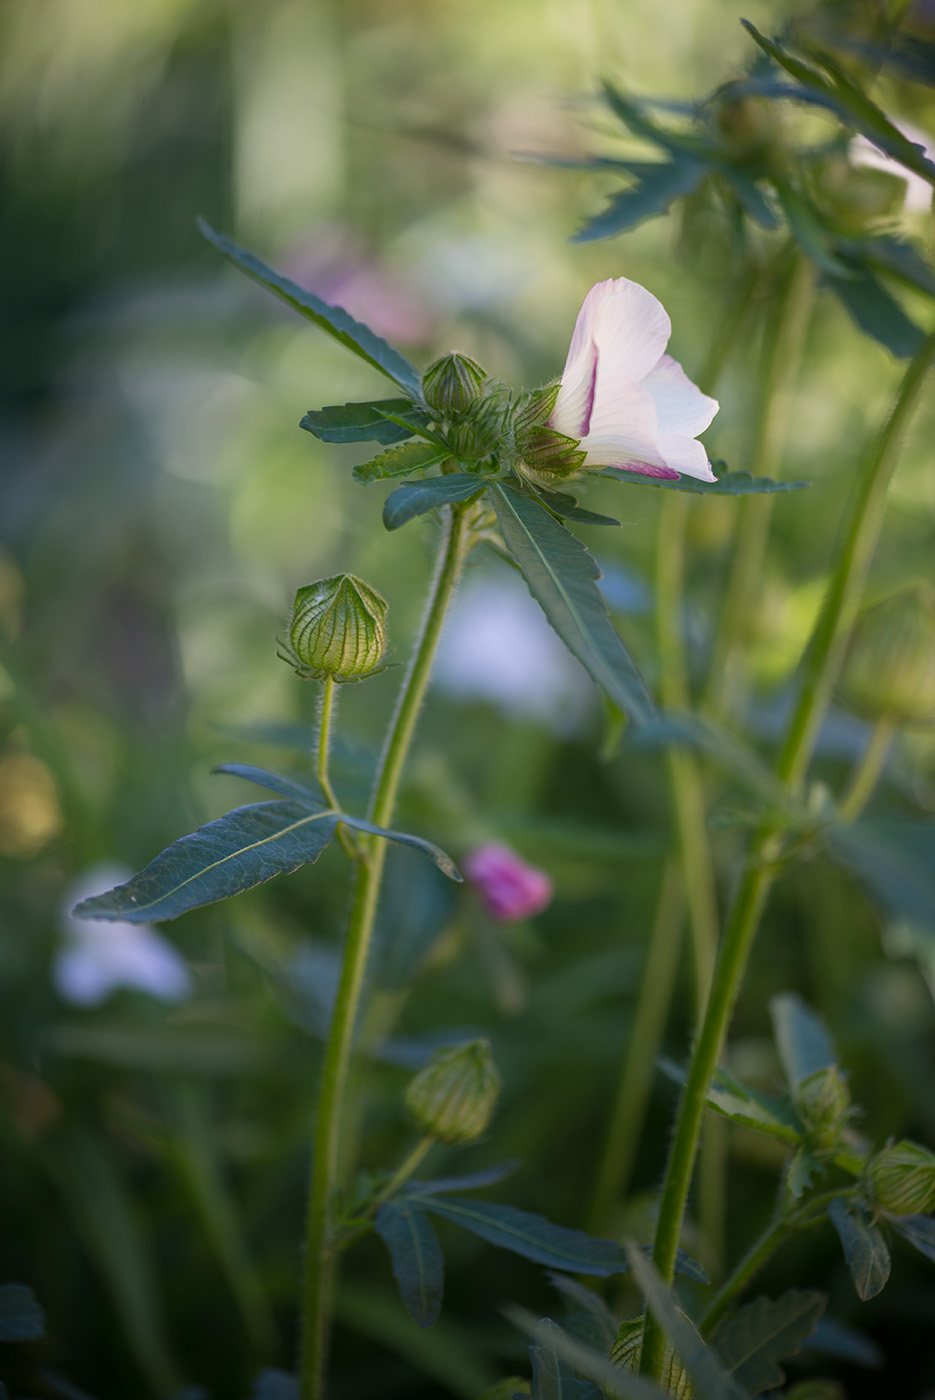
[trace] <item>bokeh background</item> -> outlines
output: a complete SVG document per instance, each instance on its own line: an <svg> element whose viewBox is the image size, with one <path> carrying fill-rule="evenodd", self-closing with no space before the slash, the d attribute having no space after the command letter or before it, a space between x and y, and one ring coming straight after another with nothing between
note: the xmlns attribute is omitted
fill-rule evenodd
<svg viewBox="0 0 935 1400"><path fill-rule="evenodd" d="M620 135L594 94L604 74L629 91L687 101L740 72L751 56L735 5L720 0L460 0L6 0L0 11L0 301L3 402L0 408L0 1126L3 1142L0 1278L31 1284L50 1318L47 1340L1 1353L11 1394L66 1395L246 1395L260 1364L291 1367L310 1109L347 879L337 850L314 868L164 929L186 965L170 1001L127 988L81 1005L60 966L71 882L104 860L138 869L169 841L250 796L238 782L208 773L221 760L291 763L310 739L316 696L276 658L276 640L298 585L349 568L388 597L394 660L405 660L431 566L432 522L385 534L381 490L351 480L356 448L327 447L297 428L306 409L382 394L369 370L235 274L196 233L198 214L389 338L418 364L458 347L516 386L559 373L579 302L594 280L625 274L660 296L674 321L673 351L691 373L701 362L721 309L732 252L716 227L665 217L608 243L567 243L615 184L612 177L537 161L619 148ZM399 1105L407 1074L431 1044L469 1032L490 1034L507 1086L494 1135L471 1154L472 1166L514 1155L525 1160L505 1199L578 1226L633 1001L670 822L662 759L623 751L604 759L605 715L584 675L560 653L523 590L491 556L472 566L448 635L403 798L405 822L461 855L479 839L504 839L553 875L558 897L536 924L499 929L415 862L394 856L368 1035L376 1057L365 1109L368 1163L392 1163L409 1141ZM932 955L887 931L847 878L815 860L779 889L736 1028L739 1062L765 1085L776 1072L765 1003L773 992L795 986L829 1019L875 1131L934 1140ZM779 498L765 606L749 648L763 743L820 599L848 480L898 378L899 366L823 299L806 350L784 471L816 482L811 492ZM342 1283L336 1397L476 1395L503 1370L523 1369L525 1343L496 1310L506 1298L546 1311L553 1295L534 1267L451 1235L449 1303L437 1330L423 1334L405 1319L377 1244L361 1245ZM935 1308L935 1278L903 1254L891 1289L859 1310L829 1231L790 1247L775 1267L775 1287L820 1282L841 1320L861 1325L894 1354L913 1396L935 1381L917 1326ZM652 556L660 492L594 483L586 504L622 518L621 531L581 530L601 563L616 619L651 678ZM935 495L932 404L926 405L901 467L872 587L878 592L931 572ZM400 671L343 693L335 779L350 801L361 801ZM691 514L690 637L703 650L726 564L734 502L696 500ZM779 1159L740 1136L725 1249L733 1257L768 1211ZM740 469L747 464L752 392L749 356L729 365L708 446ZM922 734L894 755L888 801L935 809L935 745ZM625 1227L646 1232L645 1198L662 1167L673 1089L659 1082ZM826 736L822 772L839 783L866 732L840 715ZM768 32L801 6L751 0L742 13ZM849 1396L895 1393L879 1375L845 1368ZM890 86L902 115L932 124L919 93ZM689 986L669 1030L674 1054L685 1053ZM725 891L743 834L724 824Z"/></svg>

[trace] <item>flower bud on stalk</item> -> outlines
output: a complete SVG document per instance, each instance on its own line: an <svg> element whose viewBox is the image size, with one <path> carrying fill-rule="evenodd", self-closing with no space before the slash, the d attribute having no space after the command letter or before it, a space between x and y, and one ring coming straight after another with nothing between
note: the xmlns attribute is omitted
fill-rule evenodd
<svg viewBox="0 0 935 1400"><path fill-rule="evenodd" d="M291 664L299 675L310 680L330 678L339 683L359 680L379 670L385 653L387 604L381 595L360 579L350 574L340 574L300 588L297 593L287 639L281 639L280 656Z"/></svg>
<svg viewBox="0 0 935 1400"><path fill-rule="evenodd" d="M453 1145L471 1142L483 1134L491 1119L501 1086L501 1078L492 1060L489 1042L483 1038L446 1050L438 1051L409 1084L405 1097L406 1106L425 1132L440 1141Z"/></svg>
<svg viewBox="0 0 935 1400"><path fill-rule="evenodd" d="M927 1214L935 1210L935 1154L922 1146L909 1140L903 1140L884 1149L873 1158L868 1169L869 1181L876 1201L881 1208L897 1216Z"/></svg>
<svg viewBox="0 0 935 1400"><path fill-rule="evenodd" d="M886 719L902 725L929 725L935 723L935 591L926 583L903 590L860 614L856 622L839 683L840 700L849 708L869 719Z"/></svg>
<svg viewBox="0 0 935 1400"><path fill-rule="evenodd" d="M851 1101L847 1083L837 1066L833 1065L817 1071L807 1077L799 1084L795 1094L795 1104L809 1132L814 1138L816 1147L830 1151L836 1146L840 1132L847 1119Z"/></svg>
<svg viewBox="0 0 935 1400"><path fill-rule="evenodd" d="M423 375L423 392L428 406L444 417L458 416L471 407L479 396L487 378L485 371L475 361L457 352L453 352L430 365Z"/></svg>

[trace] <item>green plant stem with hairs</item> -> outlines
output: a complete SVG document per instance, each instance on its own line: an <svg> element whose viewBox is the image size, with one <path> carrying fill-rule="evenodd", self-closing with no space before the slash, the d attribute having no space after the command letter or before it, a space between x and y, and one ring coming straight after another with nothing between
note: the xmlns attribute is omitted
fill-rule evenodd
<svg viewBox="0 0 935 1400"><path fill-rule="evenodd" d="M316 777L330 807L336 811L341 809L329 778L329 754L336 695L336 684L333 675L327 675L323 682L320 704L318 741L316 757ZM361 851L350 831L339 822L336 832L339 841L348 856L355 861L361 859Z"/></svg>
<svg viewBox="0 0 935 1400"><path fill-rule="evenodd" d="M385 860L386 842L373 836L363 838L343 956L342 970L325 1052L314 1136L314 1157L307 1219L300 1371L300 1400L322 1400L331 1323L333 1279L337 1246L335 1200L338 1189L342 1114L353 1039ZM422 625L378 767L368 815L373 824L387 826L391 821L399 784L444 621L469 545L469 508L456 506L443 509L443 532L437 568Z"/></svg>
<svg viewBox="0 0 935 1400"><path fill-rule="evenodd" d="M792 796L801 789L822 719L826 713L883 522L889 485L897 462L899 444L935 356L935 335L928 337L906 371L891 414L860 473L825 601L802 662L799 694L777 763L777 775ZM773 819L764 821L754 835L721 944L707 1009L695 1043L670 1148L653 1251L653 1262L667 1284L671 1282L697 1152L709 1085L720 1055L768 893L778 872L781 853L780 829ZM646 1320L641 1363L644 1372L659 1378L664 1362L666 1338L652 1319Z"/></svg>

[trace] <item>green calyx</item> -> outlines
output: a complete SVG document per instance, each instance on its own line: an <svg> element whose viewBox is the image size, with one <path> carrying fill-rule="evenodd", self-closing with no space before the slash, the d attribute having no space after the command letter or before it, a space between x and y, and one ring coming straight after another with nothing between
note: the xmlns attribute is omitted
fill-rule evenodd
<svg viewBox="0 0 935 1400"><path fill-rule="evenodd" d="M521 395L513 411L512 426L516 450L526 474L547 485L568 477L579 471L585 462L586 453L580 449L578 440L558 432L549 425L548 420L554 408L561 384L556 382Z"/></svg>
<svg viewBox="0 0 935 1400"><path fill-rule="evenodd" d="M483 390L487 377L483 368L470 358L457 352L453 352L433 362L423 374L422 386L425 399L430 408L443 417L447 418L459 416L471 408Z"/></svg>
<svg viewBox="0 0 935 1400"><path fill-rule="evenodd" d="M814 1148L820 1151L835 1151L841 1133L849 1118L851 1102L847 1081L837 1067L833 1065L817 1071L802 1080L795 1091L795 1107L801 1116Z"/></svg>
<svg viewBox="0 0 935 1400"><path fill-rule="evenodd" d="M500 1091L502 1081L492 1059L490 1043L485 1039L480 1039L449 1049L436 1052L409 1084L405 1097L406 1107L424 1131L442 1142L454 1145L473 1141L484 1133L491 1119Z"/></svg>
<svg viewBox="0 0 935 1400"><path fill-rule="evenodd" d="M360 579L350 574L340 574L302 587L297 592L287 638L281 638L279 654L302 678L322 680L329 677L339 683L360 680L381 670L387 642L386 629L387 604L381 595Z"/></svg>
<svg viewBox="0 0 935 1400"><path fill-rule="evenodd" d="M924 583L903 590L861 613L856 622L839 683L839 698L845 706L872 720L884 719L907 726L935 724L935 589Z"/></svg>
<svg viewBox="0 0 935 1400"><path fill-rule="evenodd" d="M931 1213L935 1208L935 1154L924 1147L909 1140L903 1140L885 1148L873 1158L869 1165L867 1173L871 1190L878 1206L894 1215L901 1216Z"/></svg>

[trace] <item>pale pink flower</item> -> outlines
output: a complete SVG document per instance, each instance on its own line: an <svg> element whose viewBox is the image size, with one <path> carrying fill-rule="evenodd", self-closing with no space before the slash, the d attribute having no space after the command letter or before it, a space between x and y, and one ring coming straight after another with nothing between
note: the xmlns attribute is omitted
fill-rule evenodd
<svg viewBox="0 0 935 1400"><path fill-rule="evenodd" d="M528 864L507 846L491 843L476 848L463 863L463 870L468 880L474 885L487 912L499 922L517 922L541 911L551 902L554 884L544 871Z"/></svg>
<svg viewBox="0 0 935 1400"><path fill-rule="evenodd" d="M612 466L672 480L682 474L710 482L715 480L704 448L695 438L708 426L718 409L718 402L702 393L687 377L681 367L665 350L671 333L671 322L661 303L641 285L621 277L596 284L587 294L577 319L556 403L548 423L555 430L578 441L587 454L584 467Z"/></svg>

